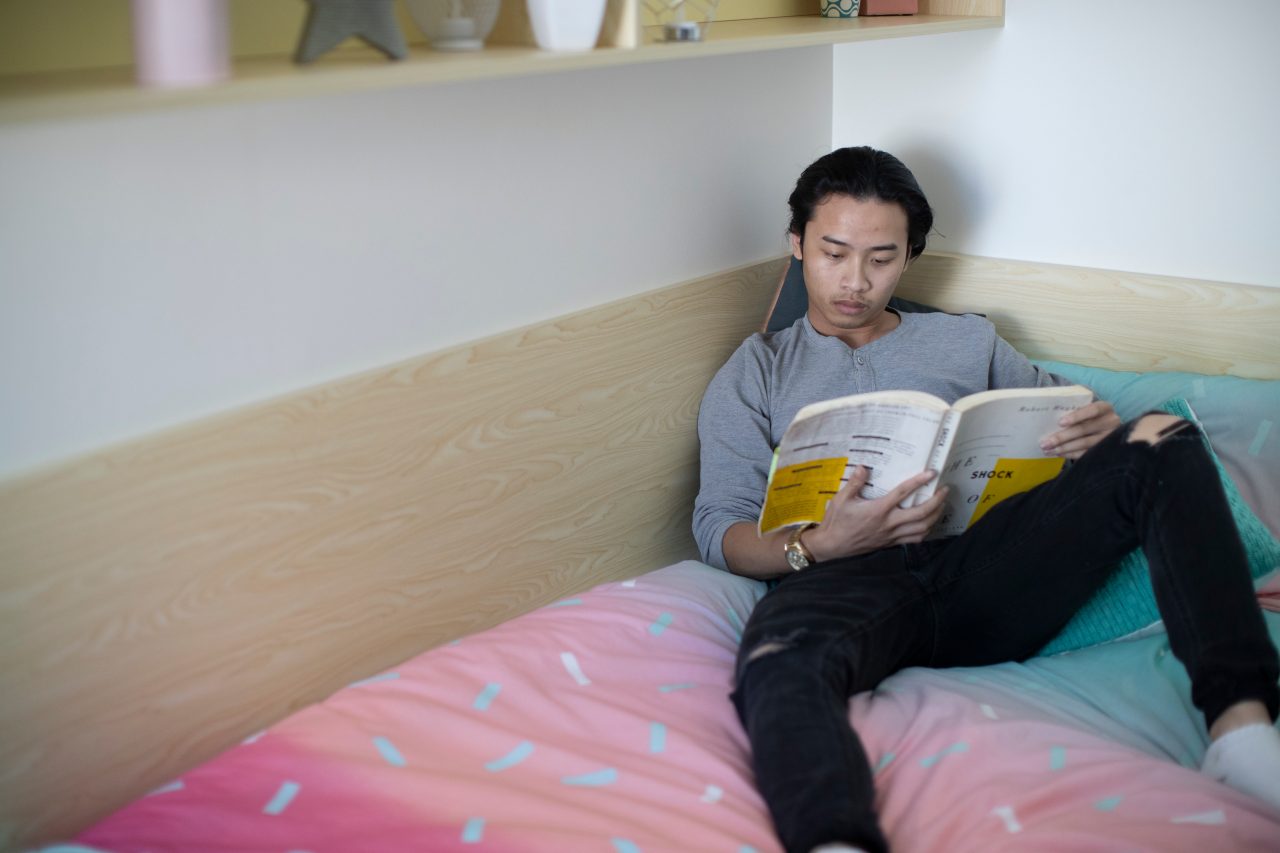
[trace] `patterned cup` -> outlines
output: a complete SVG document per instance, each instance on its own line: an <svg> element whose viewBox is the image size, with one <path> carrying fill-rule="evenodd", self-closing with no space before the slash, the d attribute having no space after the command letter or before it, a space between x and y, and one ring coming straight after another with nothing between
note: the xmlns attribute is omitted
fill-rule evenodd
<svg viewBox="0 0 1280 853"><path fill-rule="evenodd" d="M853 18L859 15L860 0L821 0L820 13L823 17L840 18Z"/></svg>

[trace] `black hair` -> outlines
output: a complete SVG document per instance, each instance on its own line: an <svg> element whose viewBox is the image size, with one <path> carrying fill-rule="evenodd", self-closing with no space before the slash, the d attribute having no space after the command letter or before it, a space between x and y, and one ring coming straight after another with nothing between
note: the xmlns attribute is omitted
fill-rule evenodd
<svg viewBox="0 0 1280 853"><path fill-rule="evenodd" d="M803 171L789 199L792 216L789 231L803 239L806 225L813 215L814 208L832 195L846 195L858 200L874 199L900 205L906 213L909 257L914 259L924 251L927 237L933 222L933 212L915 177L901 161L892 155L866 146L841 148L821 157Z"/></svg>

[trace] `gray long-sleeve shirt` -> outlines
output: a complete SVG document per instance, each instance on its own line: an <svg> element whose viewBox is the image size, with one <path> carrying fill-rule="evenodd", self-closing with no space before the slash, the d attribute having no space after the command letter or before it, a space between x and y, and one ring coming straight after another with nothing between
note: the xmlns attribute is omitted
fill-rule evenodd
<svg viewBox="0 0 1280 853"><path fill-rule="evenodd" d="M951 403L968 394L990 389L1069 384L1066 380L1037 368L998 335L991 323L981 316L937 313L903 313L897 329L856 350L837 338L818 334L805 315L790 327L771 335L756 334L744 341L711 381L703 397L697 425L701 444L701 485L694 507L693 531L704 562L727 569L722 547L723 535L733 523L758 521L773 452L796 413L807 404L846 395L881 390L916 390L931 393Z"/></svg>

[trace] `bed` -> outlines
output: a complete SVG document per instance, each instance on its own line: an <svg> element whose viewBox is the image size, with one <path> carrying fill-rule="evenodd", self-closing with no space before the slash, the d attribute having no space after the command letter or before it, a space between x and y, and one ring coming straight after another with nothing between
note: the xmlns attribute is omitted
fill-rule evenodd
<svg viewBox="0 0 1280 853"><path fill-rule="evenodd" d="M177 851L501 850L506 851L777 851L752 781L744 741L727 696L739 631L764 585L686 561L627 581L612 582L445 646L340 691L172 781L78 836L79 848L130 853ZM908 670L852 700L850 714L875 762L881 813L896 850L1274 850L1280 837L1280 816L1195 770L1205 740L1188 700L1189 687L1162 634L1155 634L1020 664L954 670ZM1272 634L1280 641L1280 613L1267 614Z"/></svg>
<svg viewBox="0 0 1280 853"><path fill-rule="evenodd" d="M10 837L47 852L470 850L771 852L779 848L751 779L744 738L727 697L737 641L763 585L691 561L687 532L692 419L701 384L772 303L786 261L773 262L648 295L643 308L615 306L520 332L522 342L576 340L564 372L598 384L581 357L582 334L611 350L665 332L700 342L676 388L669 366L630 356L613 395L563 392L573 406L511 404L519 380L508 369L491 386L509 389L500 422L516 433L526 421L549 429L518 474L486 490L490 520L537 513L504 497L517 481L548 511L559 506L540 465L557 459L578 512L491 531L480 561L459 556L448 573L466 592L422 588L421 567L380 582L377 606L359 620L336 603L277 611L274 645L255 641L256 614L225 611L204 634L181 619L170 635L198 646L225 645L237 665L119 686L122 702L148 684L150 696L125 708L134 735L123 745L83 750L78 775L30 772L36 792L19 792L30 809ZM1280 815L1196 772L1206 742L1181 665L1170 654L1135 564L1045 653L1023 663L949 670L907 669L849 704L875 767L879 810L896 850L1280 850ZM902 295L946 309L984 312L1026 354L1091 385L1127 415L1158 405L1181 407L1203 423L1230 489L1271 635L1280 642L1279 509L1280 371L1271 337L1280 317L1280 290L927 254L904 285ZM657 459L618 493L618 470L591 473L568 458L595 445L563 446L596 399L607 420L609 458ZM70 736L75 718L96 738L125 716L100 698L101 711L73 716L49 700L50 721L22 720L33 733L42 724ZM100 458L0 494L0 500L51 496L62 483L112 476ZM489 343L386 374L438 378L454 368L473 370ZM343 654L340 639L375 634L397 619L408 624L373 654ZM697 336L723 304L726 286L749 296L721 336ZM58 780L72 780L85 792L75 821L55 819ZM486 428L460 415L450 446L486 451ZM627 393L651 426L632 435L612 420ZM270 419L259 410L237 427L221 421L202 436L251 435ZM140 465L200 442L175 434L164 448L133 449ZM365 519L332 547L348 558L371 539ZM281 603L335 573L293 580L277 571ZM550 545L587 538L593 546L567 563L548 558ZM651 412L656 387L676 396L663 415ZM444 504L471 511L467 489L454 489ZM181 598L198 615L212 613L201 594ZM166 622L143 604L132 603L134 618ZM386 377L362 379L357 389L386 391ZM161 549L152 541L118 545L136 554ZM105 589L82 580L80 605ZM659 533L675 545L655 550L642 542ZM237 573L223 565L219 588L236 586ZM601 534L605 514L629 536ZM302 519L337 529L331 512ZM618 324L637 310L650 321Z"/></svg>

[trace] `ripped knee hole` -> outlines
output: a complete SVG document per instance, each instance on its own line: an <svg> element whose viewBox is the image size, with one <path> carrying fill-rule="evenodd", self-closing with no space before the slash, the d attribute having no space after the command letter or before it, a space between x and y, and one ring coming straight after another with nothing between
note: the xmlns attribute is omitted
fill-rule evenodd
<svg viewBox="0 0 1280 853"><path fill-rule="evenodd" d="M780 641L770 641L762 643L750 652L746 660L748 663L756 660L764 656L784 651L791 647L789 643Z"/></svg>
<svg viewBox="0 0 1280 853"><path fill-rule="evenodd" d="M1143 415L1134 423L1128 437L1128 441L1133 442L1141 441L1153 446L1168 437L1193 426L1191 422L1176 415L1157 413Z"/></svg>

